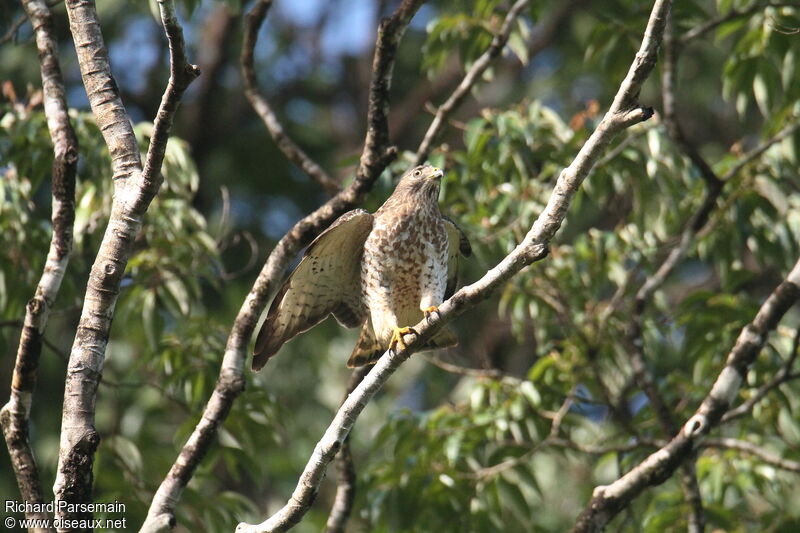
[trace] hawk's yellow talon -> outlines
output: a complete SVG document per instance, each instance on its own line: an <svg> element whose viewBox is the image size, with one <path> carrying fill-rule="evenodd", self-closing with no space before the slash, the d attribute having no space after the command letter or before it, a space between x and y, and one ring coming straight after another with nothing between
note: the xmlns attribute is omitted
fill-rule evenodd
<svg viewBox="0 0 800 533"><path fill-rule="evenodd" d="M438 306L430 306L422 310L426 319L430 319L431 315L435 313L439 314Z"/></svg>
<svg viewBox="0 0 800 533"><path fill-rule="evenodd" d="M390 341L389 345L389 349L395 351L397 346L399 345L403 351L406 349L406 344L403 338L404 335L411 334L417 335L417 332L413 328L409 327L393 327L393 334Z"/></svg>

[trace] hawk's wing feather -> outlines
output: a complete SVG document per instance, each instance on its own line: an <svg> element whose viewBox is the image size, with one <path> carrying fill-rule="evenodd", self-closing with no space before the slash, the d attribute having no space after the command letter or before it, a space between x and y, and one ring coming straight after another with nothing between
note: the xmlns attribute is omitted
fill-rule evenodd
<svg viewBox="0 0 800 533"><path fill-rule="evenodd" d="M280 289L272 303L267 317L257 337L252 366L255 371L261 369L269 358L277 352L283 344L298 334L311 328L332 312L344 326L354 327L362 324L366 317L366 310L361 302L360 271L364 243L372 227L374 217L363 209L357 209L344 214L310 244L301 261Z"/></svg>
<svg viewBox="0 0 800 533"><path fill-rule="evenodd" d="M470 257L472 253L472 249L469 241L466 235L463 231L453 220L448 217L443 215L448 238L448 261L447 284L444 298L448 299L454 294L458 281L458 259L459 253L465 257Z"/></svg>

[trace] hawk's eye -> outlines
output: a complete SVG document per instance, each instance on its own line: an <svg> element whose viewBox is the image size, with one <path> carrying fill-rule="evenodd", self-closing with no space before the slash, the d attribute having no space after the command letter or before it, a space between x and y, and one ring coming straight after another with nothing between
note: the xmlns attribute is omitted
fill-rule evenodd
<svg viewBox="0 0 800 533"><path fill-rule="evenodd" d="M421 171L419 170L415 170L413 175L416 177L419 177L421 175Z"/></svg>

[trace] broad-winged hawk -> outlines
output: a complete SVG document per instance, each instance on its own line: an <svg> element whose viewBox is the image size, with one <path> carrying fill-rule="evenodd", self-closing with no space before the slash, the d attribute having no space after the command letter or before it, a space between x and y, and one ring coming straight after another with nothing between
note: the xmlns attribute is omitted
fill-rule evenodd
<svg viewBox="0 0 800 533"><path fill-rule="evenodd" d="M315 325L332 313L341 325L361 328L361 334L347 364L351 367L374 363L387 349L404 346L403 335L414 332L410 327L437 310L438 305L452 294L456 287L458 255L470 256L471 247L464 233L452 221L441 214L438 205L438 196L443 173L440 169L425 165L410 169L401 179L393 193L374 215L362 209L353 210L341 216L309 246L303 258L278 292L257 338L252 367L257 371L290 339ZM457 339L451 330L443 328L423 348L428 349L454 345Z"/></svg>

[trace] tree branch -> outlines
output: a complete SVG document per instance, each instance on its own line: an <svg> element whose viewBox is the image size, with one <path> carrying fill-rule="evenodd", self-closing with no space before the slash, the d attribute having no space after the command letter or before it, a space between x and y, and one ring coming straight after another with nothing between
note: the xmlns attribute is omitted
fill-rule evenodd
<svg viewBox="0 0 800 533"><path fill-rule="evenodd" d="M386 119L389 89L396 51L400 38L411 18L421 4L421 0L405 0L396 12L382 24L376 44L368 114L369 127L360 164L354 182L315 211L296 223L280 240L271 253L239 310L228 338L217 383L200 420L155 494L141 532L158 531L175 525L174 510L184 489L213 442L234 401L244 389L244 370L249 342L268 299L296 254L340 215L358 205L388 164L396 155L396 149L383 143L388 141L388 127Z"/></svg>
<svg viewBox="0 0 800 533"><path fill-rule="evenodd" d="M142 224L143 215L160 187L160 169L170 124L181 93L196 74L192 67L185 65L181 33L170 2L158 1L170 44L172 67L170 81L157 117L143 173L137 142L110 68L107 49L102 36L94 2L86 0L67 0L67 9L82 78L93 113L111 155L115 188L111 217L90 274L82 312L69 360L66 378L58 472L54 489L57 500L73 503L91 502L93 458L100 439L94 426L96 392L101 375L115 305L121 281L134 240ZM75 511L68 507L58 507L57 519L90 519L92 513Z"/></svg>
<svg viewBox="0 0 800 533"><path fill-rule="evenodd" d="M0 38L0 45L4 44L9 41L15 38L16 35L19 30L28 19L27 15L21 15L15 20L11 24L6 32Z"/></svg>
<svg viewBox="0 0 800 533"><path fill-rule="evenodd" d="M46 262L34 296L28 303L17 352L9 401L0 412L0 421L22 500L34 504L45 503L40 477L29 439L29 416L48 315L57 297L68 263L73 244L73 226L75 215L75 181L78 156L78 141L69 119L63 80L58 60L58 48L52 13L44 0L23 0L23 6L34 28L39 57L44 97L44 108L54 152L52 171L52 235ZM28 512L26 507L26 519L48 519L46 512Z"/></svg>
<svg viewBox="0 0 800 533"><path fill-rule="evenodd" d="M767 336L787 311L800 297L800 261L798 261L785 280L774 290L761 307L752 322L743 328L734 347L729 354L725 365L705 399L695 413L670 441L612 484L595 488L593 496L576 521L571 533L600 532L610 521L617 514L648 487L660 484L669 478L680 465L693 453L701 438L720 422L721 418L736 395L749 367L756 358L766 341Z"/></svg>
<svg viewBox="0 0 800 533"><path fill-rule="evenodd" d="M260 117L277 145L287 158L323 187L331 195L335 195L341 189L337 180L329 174L296 144L286 133L265 97L259 92L257 79L254 68L254 52L259 30L272 4L272 0L259 0L245 17L245 28L241 56L240 60L244 85L244 93L253 108Z"/></svg>
<svg viewBox="0 0 800 533"><path fill-rule="evenodd" d="M239 524L236 531L253 533L265 531L276 532L285 531L300 520L309 507L316 493L327 466L339 450L358 416L372 397L388 379L394 371L447 322L488 297L496 289L526 266L546 256L549 243L563 222L570 203L580 185L615 134L628 127L652 116L652 110L640 108L637 98L642 85L654 66L670 2L665 0L657 0L655 4L646 28L641 47L609 110L577 155L572 164L561 172L547 205L521 243L495 267L490 270L478 281L461 289L452 297L439 306L439 314L414 326L418 334L402 351L385 353L362 382L343 404L315 449L289 502L274 515L259 525Z"/></svg>
<svg viewBox="0 0 800 533"><path fill-rule="evenodd" d="M427 159L439 134L446 123L449 116L462 102L473 86L495 58L499 55L509 39L513 24L520 13L528 4L530 0L517 0L507 14L499 32L495 35L486 51L474 62L460 83L449 97L438 109L417 151L415 166L424 163Z"/></svg>

